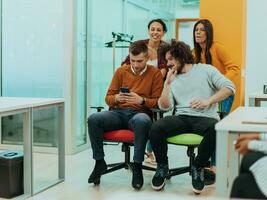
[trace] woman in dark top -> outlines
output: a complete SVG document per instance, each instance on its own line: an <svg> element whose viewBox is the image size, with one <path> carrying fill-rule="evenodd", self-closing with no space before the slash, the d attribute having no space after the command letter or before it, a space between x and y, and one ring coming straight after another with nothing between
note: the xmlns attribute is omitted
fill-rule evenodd
<svg viewBox="0 0 267 200"><path fill-rule="evenodd" d="M149 53L149 60L147 64L152 65L160 69L163 76L164 78L166 75L167 71L167 67L165 59L160 55L160 51L162 47L167 44L162 40L162 39L167 31L167 27L163 20L159 19L152 19L148 24L148 31L149 39L142 40L148 45ZM127 56L125 60L121 63L124 64L130 64L129 56Z"/></svg>
<svg viewBox="0 0 267 200"><path fill-rule="evenodd" d="M152 19L148 24L148 31L149 39L142 40L147 44L148 47L149 59L147 63L149 65L151 65L159 69L160 69L161 72L164 78L165 78L167 71L167 64L165 58L161 56L161 50L166 44L166 42L162 41L162 39L167 31L167 27L163 20L159 19ZM147 158L144 161L150 164L155 165L156 163L152 148L150 142L147 143L146 154ZM125 64L130 64L129 54L124 61L123 60L122 65Z"/></svg>

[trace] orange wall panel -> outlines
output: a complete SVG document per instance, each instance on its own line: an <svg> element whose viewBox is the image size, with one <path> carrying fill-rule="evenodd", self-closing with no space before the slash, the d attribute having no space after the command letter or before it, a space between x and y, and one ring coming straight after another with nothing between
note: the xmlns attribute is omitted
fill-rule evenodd
<svg viewBox="0 0 267 200"><path fill-rule="evenodd" d="M219 42L223 44L229 52L231 56L242 70L245 65L245 55L246 23L246 1L242 0L200 0L200 18L205 18L209 19L212 23L214 28L214 40ZM237 90L234 103L232 109L244 104L244 82L240 72L239 76L236 78L235 83Z"/></svg>

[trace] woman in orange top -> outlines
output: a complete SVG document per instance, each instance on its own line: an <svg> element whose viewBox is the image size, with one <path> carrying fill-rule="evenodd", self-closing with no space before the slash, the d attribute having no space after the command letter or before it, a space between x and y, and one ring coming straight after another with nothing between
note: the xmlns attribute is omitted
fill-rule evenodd
<svg viewBox="0 0 267 200"><path fill-rule="evenodd" d="M235 64L223 45L213 40L213 27L210 21L206 19L203 19L196 22L194 26L194 31L193 35L194 39L194 45L193 54L195 63L201 63L210 64L217 68L219 71L232 81L236 78L240 71L239 67ZM231 106L233 102L233 96L229 97L220 104L220 111L226 113L230 112Z"/></svg>
<svg viewBox="0 0 267 200"><path fill-rule="evenodd" d="M240 68L235 64L223 45L213 40L213 27L211 22L207 19L201 19L195 23L193 32L194 44L193 55L195 63L201 63L210 64L217 68L219 71L232 81L236 78L240 71ZM230 112L234 97L230 96L221 103L219 108L221 112L226 112L226 113ZM212 158L211 164L215 166L214 155ZM213 166L211 170L216 170Z"/></svg>
<svg viewBox="0 0 267 200"><path fill-rule="evenodd" d="M213 27L210 21L206 19L202 19L202 20L197 21L195 25L194 26L194 34L193 32L194 40L194 48L193 52L194 58L196 63L203 63L210 64L214 66L223 74L232 81L233 81L240 71L239 67L235 64L226 50L223 45L217 42L213 41Z"/></svg>

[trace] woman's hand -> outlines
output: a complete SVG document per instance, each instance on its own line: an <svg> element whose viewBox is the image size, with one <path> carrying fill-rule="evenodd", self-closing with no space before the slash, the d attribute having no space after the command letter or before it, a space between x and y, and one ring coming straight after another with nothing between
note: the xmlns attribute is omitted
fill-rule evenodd
<svg viewBox="0 0 267 200"><path fill-rule="evenodd" d="M259 134L257 133L244 133L246 134L242 134L239 136L235 145L235 148L237 152L244 155L248 153L249 152L248 145L250 141L254 140L258 140L259 138Z"/></svg>
<svg viewBox="0 0 267 200"><path fill-rule="evenodd" d="M252 140L248 139L243 140L237 141L236 145L235 143L235 148L237 152L243 155L247 154L249 152L248 145L248 143Z"/></svg>

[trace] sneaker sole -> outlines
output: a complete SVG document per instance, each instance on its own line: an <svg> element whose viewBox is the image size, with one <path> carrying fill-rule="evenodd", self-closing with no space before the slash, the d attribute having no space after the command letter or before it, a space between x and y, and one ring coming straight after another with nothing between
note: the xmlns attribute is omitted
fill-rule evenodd
<svg viewBox="0 0 267 200"><path fill-rule="evenodd" d="M202 189L203 190L198 190L194 188L192 188L193 192L198 195L204 190Z"/></svg>
<svg viewBox="0 0 267 200"><path fill-rule="evenodd" d="M165 179L162 185L158 186L154 186L152 182L151 184L152 188L157 191L159 191L163 189L164 188L166 179Z"/></svg>

